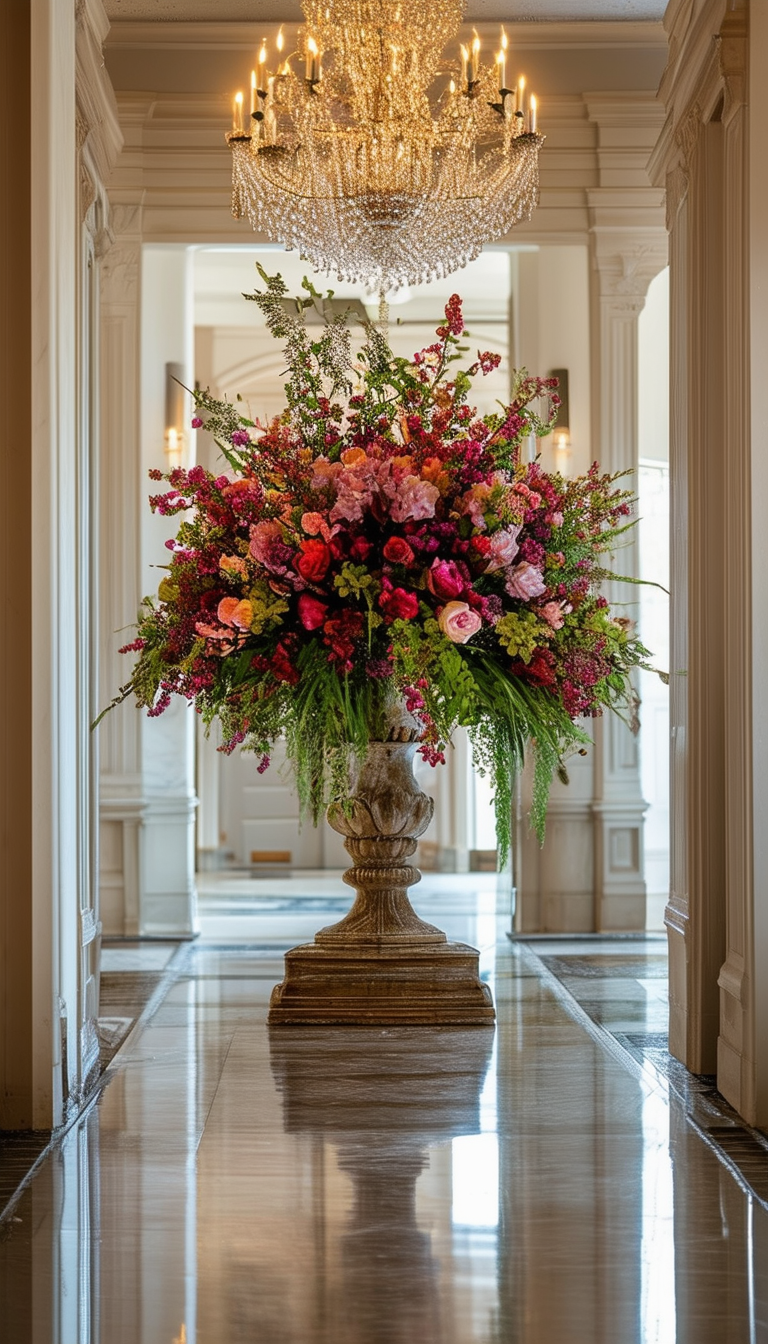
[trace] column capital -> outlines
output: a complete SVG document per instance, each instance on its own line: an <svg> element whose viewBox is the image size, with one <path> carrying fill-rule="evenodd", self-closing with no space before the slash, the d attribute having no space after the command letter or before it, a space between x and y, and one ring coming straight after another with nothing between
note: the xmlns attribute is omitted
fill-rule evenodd
<svg viewBox="0 0 768 1344"><path fill-rule="evenodd" d="M636 316L642 309L650 283L668 263L668 238L665 215L664 191L654 187L619 190L595 188L587 192L590 230L590 247L593 267L598 277L598 291L601 299L609 298L622 301L624 316Z"/></svg>

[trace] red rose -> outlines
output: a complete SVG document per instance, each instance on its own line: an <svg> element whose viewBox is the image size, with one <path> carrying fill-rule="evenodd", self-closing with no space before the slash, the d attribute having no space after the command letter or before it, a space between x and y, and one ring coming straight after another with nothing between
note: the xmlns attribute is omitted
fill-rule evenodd
<svg viewBox="0 0 768 1344"><path fill-rule="evenodd" d="M309 582L317 583L322 581L326 574L330 564L331 556L328 546L322 541L318 539L309 539L301 542L301 552L294 560L295 567L302 578Z"/></svg>
<svg viewBox="0 0 768 1344"><path fill-rule="evenodd" d="M455 562L435 559L427 574L427 585L430 591L439 599L445 602L457 599L464 596L467 585L465 578L458 566Z"/></svg>
<svg viewBox="0 0 768 1344"><path fill-rule="evenodd" d="M316 630L322 626L329 606L310 594L302 593L298 599L298 613L302 626L308 631Z"/></svg>
<svg viewBox="0 0 768 1344"><path fill-rule="evenodd" d="M417 594L399 588L383 589L379 597L379 604L388 623L397 619L413 619L418 615L419 603Z"/></svg>
<svg viewBox="0 0 768 1344"><path fill-rule="evenodd" d="M414 559L414 553L407 541L400 537L393 536L386 543L383 549L383 554L386 559L394 564L408 565L412 563Z"/></svg>

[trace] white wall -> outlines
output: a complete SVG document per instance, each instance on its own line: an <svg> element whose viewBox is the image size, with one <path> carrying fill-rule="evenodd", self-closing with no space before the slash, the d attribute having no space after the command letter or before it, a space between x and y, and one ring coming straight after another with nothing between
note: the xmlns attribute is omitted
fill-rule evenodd
<svg viewBox="0 0 768 1344"><path fill-rule="evenodd" d="M548 377L554 368L566 368L569 374L570 430L570 453L564 457L555 455L552 439L541 441L542 463L549 470L556 467L569 475L577 475L588 469L592 459L590 394L590 348L588 251L586 245L553 245L513 254L517 297L514 320L514 363L527 367L530 373Z"/></svg>

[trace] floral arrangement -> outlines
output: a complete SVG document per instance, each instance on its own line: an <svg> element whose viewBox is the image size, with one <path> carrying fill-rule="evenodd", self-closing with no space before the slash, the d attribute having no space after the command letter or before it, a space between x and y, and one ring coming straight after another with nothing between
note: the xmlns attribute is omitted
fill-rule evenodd
<svg viewBox="0 0 768 1344"><path fill-rule="evenodd" d="M302 311L311 303L324 310L322 297L305 281L306 296L292 301L281 278L261 274L266 288L253 296L275 337L285 342L287 410L267 425L248 419L238 405L197 391L195 426L210 430L229 467L217 476L199 466L149 474L170 487L150 499L152 509L166 516L183 515L156 598L142 603L136 638L122 650L140 655L116 702L132 693L151 715L160 715L176 693L193 702L207 725L220 720L226 753L239 745L260 755L259 771L268 768L271 743L284 734L303 803L316 819L324 805L346 799L351 754L363 755L369 738L380 735L388 704L400 696L422 727L420 753L433 765L440 762L457 724L468 728L478 768L492 774L501 859L509 849L514 779L532 742L536 763L532 819L541 837L550 782L566 755L589 740L578 720L633 704L629 673L647 655L626 621L613 615L599 587L607 572L601 560L629 524L630 496L594 466L582 479L566 479L522 458L523 441L553 428L535 414L530 403L547 395L556 415L556 382L517 374L510 403L480 417L467 402L473 378L498 366L500 356L482 352L465 368L461 300L452 296L433 344L408 360L394 356L381 329L368 323L357 356L344 314L333 316L313 340Z"/></svg>

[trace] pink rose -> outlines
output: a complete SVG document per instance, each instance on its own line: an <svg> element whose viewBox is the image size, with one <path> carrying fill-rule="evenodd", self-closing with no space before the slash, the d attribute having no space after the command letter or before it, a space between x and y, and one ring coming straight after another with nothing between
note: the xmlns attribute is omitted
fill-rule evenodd
<svg viewBox="0 0 768 1344"><path fill-rule="evenodd" d="M398 524L410 519L416 520L434 517L436 503L440 496L440 491L436 486L413 475L407 475L396 488L391 504L390 511L392 520Z"/></svg>
<svg viewBox="0 0 768 1344"><path fill-rule="evenodd" d="M509 572L506 583L506 590L511 596L527 601L542 594L547 589L541 571L530 563L523 561L517 565Z"/></svg>
<svg viewBox="0 0 768 1344"><path fill-rule="evenodd" d="M490 537L490 544L489 563L486 572L492 572L509 566L517 554L519 548L517 539L523 525L516 525L496 532Z"/></svg>
<svg viewBox="0 0 768 1344"><path fill-rule="evenodd" d="M451 641L455 643L465 643L480 629L482 622L481 617L467 603L458 601L450 601L443 607L438 616L438 624L443 634Z"/></svg>
<svg viewBox="0 0 768 1344"><path fill-rule="evenodd" d="M281 574L286 573L286 562L292 558L293 552L284 542L282 528L276 521L261 521L250 528L250 553L256 560L274 573Z"/></svg>
<svg viewBox="0 0 768 1344"><path fill-rule="evenodd" d="M298 615L304 629L311 631L319 628L323 625L329 606L310 594L304 593L298 597Z"/></svg>
<svg viewBox="0 0 768 1344"><path fill-rule="evenodd" d="M460 597L465 591L467 583L461 571L455 562L435 559L427 574L427 586L432 593L442 601L450 601Z"/></svg>
<svg viewBox="0 0 768 1344"><path fill-rule="evenodd" d="M560 629L564 624L564 616L562 603L555 601L550 601L543 605L539 610L539 614L550 626L554 630Z"/></svg>

